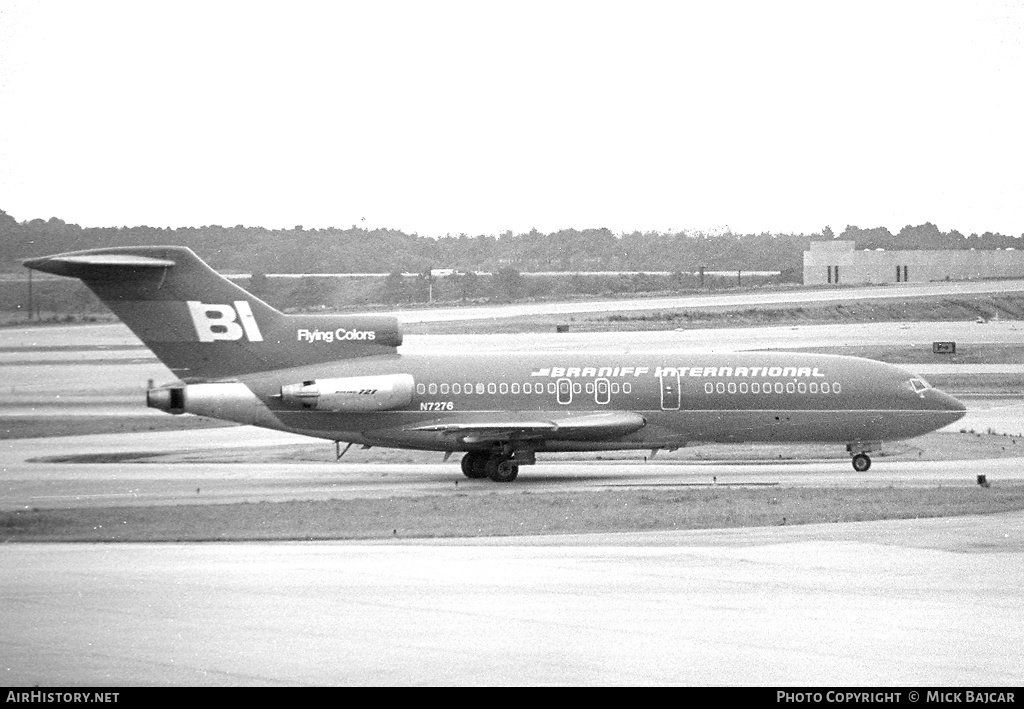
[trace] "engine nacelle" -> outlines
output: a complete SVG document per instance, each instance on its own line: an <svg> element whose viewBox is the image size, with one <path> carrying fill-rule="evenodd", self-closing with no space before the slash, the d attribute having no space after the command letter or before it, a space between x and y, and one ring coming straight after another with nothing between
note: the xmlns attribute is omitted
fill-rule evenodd
<svg viewBox="0 0 1024 709"><path fill-rule="evenodd" d="M281 397L284 404L321 411L342 412L369 412L389 410L405 407L411 403L415 388L414 376L407 374L393 374L391 375L351 377L313 380L281 387Z"/></svg>

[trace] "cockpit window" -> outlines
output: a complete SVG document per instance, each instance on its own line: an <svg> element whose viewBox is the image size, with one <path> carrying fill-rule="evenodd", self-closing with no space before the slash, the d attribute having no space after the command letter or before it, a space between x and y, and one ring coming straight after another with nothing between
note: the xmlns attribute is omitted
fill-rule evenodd
<svg viewBox="0 0 1024 709"><path fill-rule="evenodd" d="M915 392L919 394L932 387L927 381L922 378L913 378L909 382Z"/></svg>

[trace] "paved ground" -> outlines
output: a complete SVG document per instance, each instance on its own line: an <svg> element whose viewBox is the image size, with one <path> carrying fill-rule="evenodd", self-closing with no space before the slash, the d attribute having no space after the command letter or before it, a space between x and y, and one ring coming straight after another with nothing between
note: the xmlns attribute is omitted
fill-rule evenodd
<svg viewBox="0 0 1024 709"><path fill-rule="evenodd" d="M346 544L334 543L150 545L6 545L0 548L0 670L7 685L192 685L595 684L1019 686L1024 679L1019 650L1024 638L1024 513L988 517L674 533L442 544Z"/></svg>

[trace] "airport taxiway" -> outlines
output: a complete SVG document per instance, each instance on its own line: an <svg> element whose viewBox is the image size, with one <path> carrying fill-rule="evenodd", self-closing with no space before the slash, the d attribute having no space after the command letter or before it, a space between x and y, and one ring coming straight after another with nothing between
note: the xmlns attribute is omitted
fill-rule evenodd
<svg viewBox="0 0 1024 709"><path fill-rule="evenodd" d="M994 516L745 529L435 543L20 544L0 546L0 671L9 686L541 685L1016 686L1024 680L1019 648L1024 640L1024 513Z"/></svg>
<svg viewBox="0 0 1024 709"><path fill-rule="evenodd" d="M964 461L915 460L913 451L897 458L878 458L868 473L856 473L845 458L791 461L674 461L667 454L648 462L642 451L632 461L541 459L538 465L525 468L514 485L497 487L488 480L466 480L458 466L459 455L443 464L439 453L433 463L387 463L359 461L358 452L339 462L252 462L253 452L265 448L316 444L310 438L249 427L234 427L199 430L0 440L0 510L187 504L218 504L417 496L452 492L454 487L506 492L670 488L719 485L826 487L972 485L979 474L994 482L1024 482L1024 465L1019 457ZM211 462L204 457L230 460L234 453L242 462ZM72 456L69 462L47 462L47 458ZM322 442L326 454L331 448L330 442Z"/></svg>

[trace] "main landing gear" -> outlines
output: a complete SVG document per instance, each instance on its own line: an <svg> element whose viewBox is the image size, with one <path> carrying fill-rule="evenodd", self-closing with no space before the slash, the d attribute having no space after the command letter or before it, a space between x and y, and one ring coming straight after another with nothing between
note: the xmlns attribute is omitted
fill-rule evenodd
<svg viewBox="0 0 1024 709"><path fill-rule="evenodd" d="M466 453L461 462L462 471L466 477L473 479L489 478L495 482L513 482L518 475L520 463L511 456L499 453L492 454L486 451L471 451Z"/></svg>

